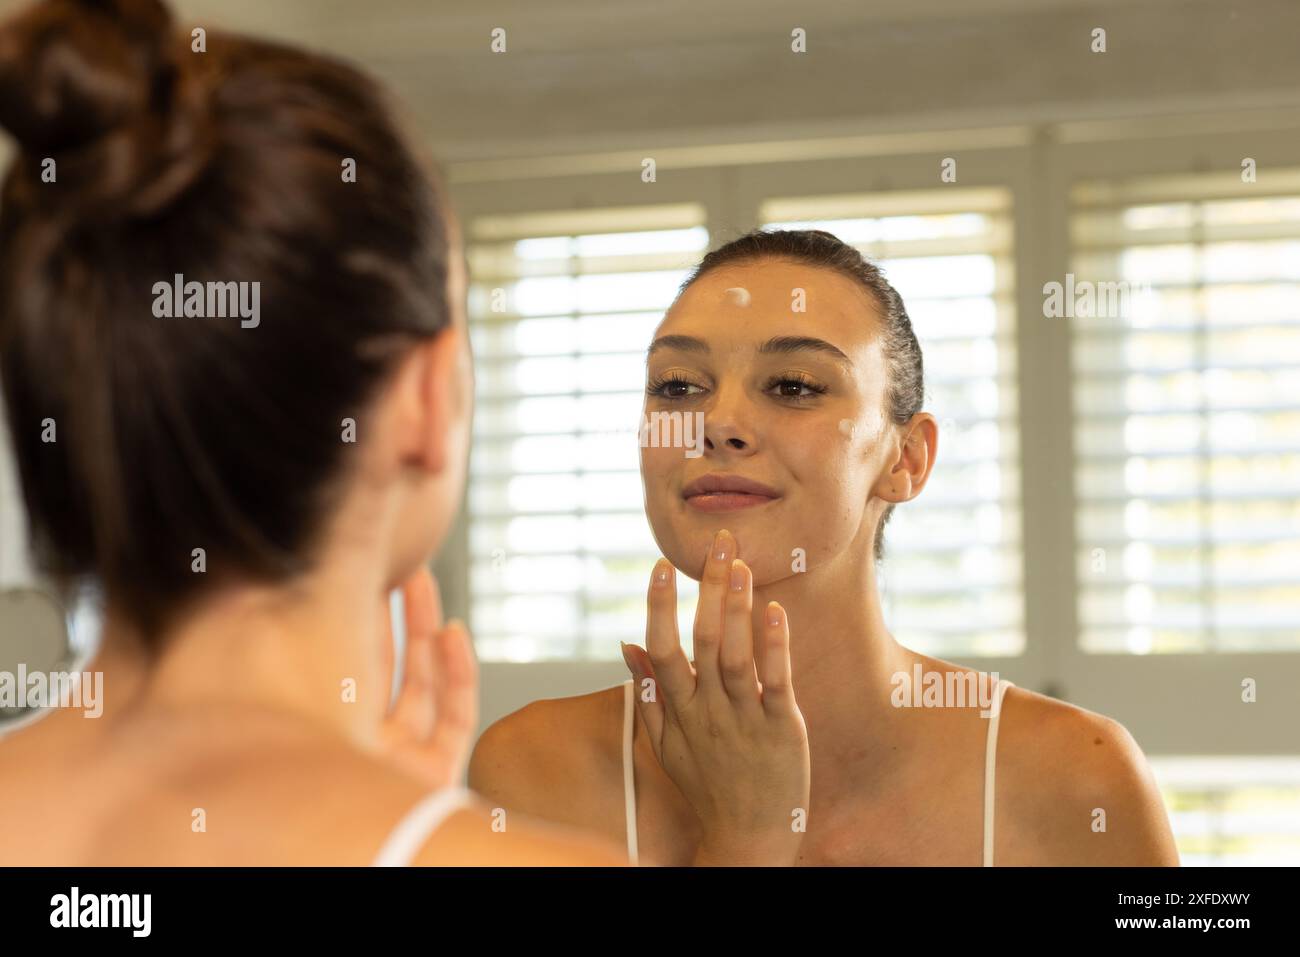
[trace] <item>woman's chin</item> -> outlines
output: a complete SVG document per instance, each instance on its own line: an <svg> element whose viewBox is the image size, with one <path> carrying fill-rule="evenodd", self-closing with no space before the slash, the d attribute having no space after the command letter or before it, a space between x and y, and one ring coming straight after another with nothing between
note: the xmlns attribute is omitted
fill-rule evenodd
<svg viewBox="0 0 1300 957"><path fill-rule="evenodd" d="M785 541L797 542L799 536L767 517L768 507L708 513L685 506L665 520L650 520L653 537L661 552L678 571L697 582L701 579L704 566L717 532L725 528L735 539L739 558L751 568L756 585L785 578L795 570L799 555L807 553L793 551L793 545L783 550L778 543Z"/></svg>
<svg viewBox="0 0 1300 957"><path fill-rule="evenodd" d="M724 525L737 539L738 557L750 568L756 587L787 577L791 572L792 557L774 552L770 548L758 550L755 544L757 537L751 537L748 549L742 533ZM697 582L701 580L707 557L712 546L712 532L707 535L682 541L676 546L662 551L664 555L678 572Z"/></svg>

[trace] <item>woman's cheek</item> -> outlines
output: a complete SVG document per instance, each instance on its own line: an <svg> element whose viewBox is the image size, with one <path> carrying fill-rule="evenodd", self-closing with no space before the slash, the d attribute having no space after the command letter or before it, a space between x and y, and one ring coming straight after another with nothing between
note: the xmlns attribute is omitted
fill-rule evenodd
<svg viewBox="0 0 1300 957"><path fill-rule="evenodd" d="M795 559L809 566L820 564L852 545L864 516L870 485L866 468L866 437L851 419L828 416L811 428L789 431L790 443L785 448L785 458L799 491L799 506L787 518L788 529L793 539L786 553L797 550Z"/></svg>
<svg viewBox="0 0 1300 957"><path fill-rule="evenodd" d="M676 532L674 525L676 513L674 506L677 495L676 489L682 484L680 473L682 454L680 449L643 447L640 453L646 515L654 537L662 552L672 560L668 552L673 549Z"/></svg>
<svg viewBox="0 0 1300 957"><path fill-rule="evenodd" d="M649 447L641 447L641 468L648 506L661 507L672 493L672 489L680 484L683 456L680 449Z"/></svg>

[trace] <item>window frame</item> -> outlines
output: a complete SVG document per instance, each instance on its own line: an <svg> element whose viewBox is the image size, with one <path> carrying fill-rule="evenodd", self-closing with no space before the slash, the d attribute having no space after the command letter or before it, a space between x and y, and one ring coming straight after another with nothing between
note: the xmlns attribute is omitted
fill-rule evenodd
<svg viewBox="0 0 1300 957"><path fill-rule="evenodd" d="M1075 639L1059 642L1059 671L1066 676L1070 701L1121 721L1149 753L1169 756L1220 755L1295 755L1300 749L1300 737L1294 730L1294 699L1284 691L1300 687L1300 652L1156 654L1084 653ZM1252 129L1241 119L1224 118L1219 128L1188 134L1176 124L1162 124L1140 136L1137 121L1068 124L1045 154L1057 201L1064 206L1062 224L1068 232L1069 194L1076 185L1111 178L1240 171L1241 160L1250 155L1259 163L1258 177L1266 181L1268 169L1300 165L1300 137L1296 131ZM1241 681L1254 677L1258 691L1258 701L1246 706L1241 699ZM1065 255L1058 263L1058 280L1070 269L1068 233L1060 238ZM1077 617L1072 599L1071 616L1077 636ZM1071 573L1071 591L1076 593L1077 581ZM1073 513L1073 481L1071 477L1071 522Z"/></svg>

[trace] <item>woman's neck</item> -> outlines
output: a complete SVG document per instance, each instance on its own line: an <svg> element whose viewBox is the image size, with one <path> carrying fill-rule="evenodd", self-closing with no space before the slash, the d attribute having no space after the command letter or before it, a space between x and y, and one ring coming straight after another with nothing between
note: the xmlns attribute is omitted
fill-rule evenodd
<svg viewBox="0 0 1300 957"><path fill-rule="evenodd" d="M833 796L842 792L864 793L860 775L868 768L874 781L899 764L917 728L890 702L896 673L909 673L918 656L897 643L884 622L873 561L851 561L846 557L754 590L754 632L761 635L761 617L768 602L776 600L785 608L790 625L792 683L809 735L815 793Z"/></svg>
<svg viewBox="0 0 1300 957"><path fill-rule="evenodd" d="M142 705L163 709L181 709L201 706L285 713L343 736L364 748L373 743L389 700L383 643L390 640L387 613L388 592L384 586L377 556L360 553L323 562L315 570L286 586L239 586L216 592L191 610L165 635L141 696Z"/></svg>

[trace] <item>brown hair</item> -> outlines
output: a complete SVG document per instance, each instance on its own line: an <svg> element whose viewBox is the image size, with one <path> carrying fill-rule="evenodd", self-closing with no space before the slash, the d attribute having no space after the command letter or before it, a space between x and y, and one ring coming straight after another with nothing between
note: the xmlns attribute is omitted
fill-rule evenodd
<svg viewBox="0 0 1300 957"><path fill-rule="evenodd" d="M0 196L0 374L38 566L64 585L85 581L98 584L149 635L212 579L283 580L306 569L345 468L344 418L361 422L370 400L406 346L448 327L449 217L437 178L413 153L374 82L341 62L253 39L209 32L206 52L195 52L159 0L45 0L0 26L0 123L19 143ZM260 282L261 322L247 329L238 318L156 318L154 287L179 275L187 282ZM208 575L192 572L192 549L205 549ZM355 182L343 181L346 159L356 162ZM42 440L52 419L55 441Z"/></svg>
<svg viewBox="0 0 1300 957"><path fill-rule="evenodd" d="M764 259L777 259L831 270L858 282L867 290L879 308L883 325L883 350L889 377L886 399L886 413L895 425L905 425L924 406L924 379L922 354L903 300L878 267L865 258L857 249L828 232L820 230L755 230L707 253L681 286L679 294L704 275L724 266L750 263ZM884 512L873 542L874 559L883 559L883 532L896 506L890 504Z"/></svg>

